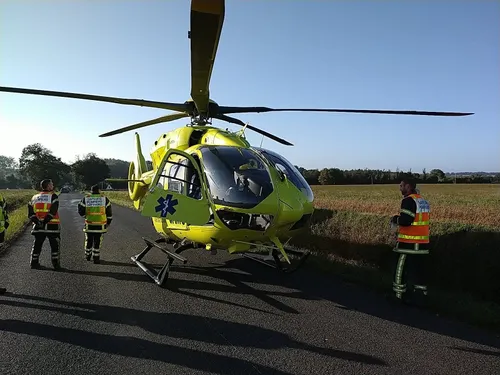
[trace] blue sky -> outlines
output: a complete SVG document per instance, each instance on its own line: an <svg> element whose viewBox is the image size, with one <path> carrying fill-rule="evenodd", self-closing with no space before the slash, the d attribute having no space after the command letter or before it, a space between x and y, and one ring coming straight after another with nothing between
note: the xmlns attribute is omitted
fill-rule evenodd
<svg viewBox="0 0 500 375"><path fill-rule="evenodd" d="M294 163L309 168L338 167L344 169L358 168L423 169L440 168L447 171L500 171L500 1L399 2L389 1L247 1L227 0L225 21L211 82L211 98L222 105L380 109L404 109L476 112L473 116L452 118L413 116L282 112L238 115L240 119L291 141L292 148L264 138L263 145L282 154ZM189 1L24 1L4 0L0 4L0 85L165 101L185 101L190 93ZM135 155L133 131L106 138L98 138L99 134L121 127L161 116L169 111L80 100L5 93L0 93L1 154L18 158L24 146L39 141L68 163L90 151L101 156L132 160ZM139 130L146 158L153 141L164 132L185 124L184 119ZM246 137L258 146L263 137L249 130ZM237 130L241 127L215 120L213 124Z"/></svg>

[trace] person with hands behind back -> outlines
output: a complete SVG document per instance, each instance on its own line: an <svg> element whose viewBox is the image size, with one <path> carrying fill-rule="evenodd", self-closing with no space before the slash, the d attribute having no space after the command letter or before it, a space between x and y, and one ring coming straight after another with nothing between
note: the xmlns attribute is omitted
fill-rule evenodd
<svg viewBox="0 0 500 375"><path fill-rule="evenodd" d="M102 244L103 236L107 232L112 220L112 208L110 200L100 192L98 185L93 185L91 188L91 193L84 196L78 205L78 211L79 215L85 218L85 222L83 230L85 233L85 242L84 246L85 250L85 257L89 262L93 257L93 262L96 264L100 263L100 249Z"/></svg>
<svg viewBox="0 0 500 375"><path fill-rule="evenodd" d="M58 211L59 205L58 195L54 191L54 186L52 180L48 179L44 179L40 184L42 191L34 195L28 205L28 216L33 225L31 233L35 237L32 248L30 264L31 268L38 268L39 264L39 258L45 238L48 238L51 249L51 259L54 270L60 269L60 220Z"/></svg>

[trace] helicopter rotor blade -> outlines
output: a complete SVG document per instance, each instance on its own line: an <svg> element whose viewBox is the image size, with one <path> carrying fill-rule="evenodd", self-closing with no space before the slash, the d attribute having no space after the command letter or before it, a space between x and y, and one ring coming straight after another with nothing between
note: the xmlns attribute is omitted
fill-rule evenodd
<svg viewBox="0 0 500 375"><path fill-rule="evenodd" d="M403 110L368 110L346 109L316 109L308 108L304 109L296 108L280 108L258 107L240 107L218 106L218 113L222 114L237 113L258 113L263 112L286 111L320 112L356 113L385 114L414 115L437 116L467 116L475 113L453 112L443 112L425 111Z"/></svg>
<svg viewBox="0 0 500 375"><path fill-rule="evenodd" d="M247 124L240 120L229 116L223 115L218 115L214 118L228 122L244 126L258 133L276 141L277 142L286 145L293 146L293 144L283 139L265 131L251 125Z"/></svg>
<svg viewBox="0 0 500 375"><path fill-rule="evenodd" d="M188 117L189 115L185 113L176 113L157 118L152 120L150 120L132 125L118 129L99 135L99 137L106 137L118 134L132 130L155 124L167 122L176 120L184 117Z"/></svg>
<svg viewBox="0 0 500 375"><path fill-rule="evenodd" d="M225 0L192 0L190 21L191 23L189 36L191 41L191 96L199 113L207 113L209 106L209 86L214 62L223 25L225 10Z"/></svg>
<svg viewBox="0 0 500 375"><path fill-rule="evenodd" d="M107 102L119 104L139 106L172 110L181 112L185 112L189 111L189 106L184 103L175 103L161 102L138 99L131 99L112 97L66 92L32 89L9 87L0 87L0 92L4 92L50 96L70 98Z"/></svg>

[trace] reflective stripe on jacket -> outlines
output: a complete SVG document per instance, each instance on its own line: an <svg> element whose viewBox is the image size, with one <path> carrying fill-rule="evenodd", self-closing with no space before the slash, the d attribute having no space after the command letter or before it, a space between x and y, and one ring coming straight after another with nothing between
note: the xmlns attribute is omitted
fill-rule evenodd
<svg viewBox="0 0 500 375"><path fill-rule="evenodd" d="M31 201L32 206L35 214L41 223L45 218L49 212L52 204L52 198L53 192L41 192L35 195L34 195ZM48 223L49 224L60 224L60 220L58 211Z"/></svg>
<svg viewBox="0 0 500 375"><path fill-rule="evenodd" d="M100 194L90 194L84 197L83 204L85 207L85 223L84 232L107 233L106 197Z"/></svg>
<svg viewBox="0 0 500 375"><path fill-rule="evenodd" d="M416 214L407 210L402 210L400 211L415 218L410 226L399 226L398 237L398 242L409 243L429 243L430 233L430 204L419 194L408 195L415 201L416 207Z"/></svg>

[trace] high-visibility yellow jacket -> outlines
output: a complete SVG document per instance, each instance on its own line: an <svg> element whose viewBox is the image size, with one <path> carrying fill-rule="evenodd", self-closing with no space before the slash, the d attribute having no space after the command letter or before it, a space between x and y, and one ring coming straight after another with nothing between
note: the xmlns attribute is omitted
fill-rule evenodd
<svg viewBox="0 0 500 375"><path fill-rule="evenodd" d="M83 230L84 232L103 233L107 233L107 226L111 223L112 217L112 209L111 204L108 198L101 194L88 194L78 203L78 211L80 215L85 218L85 225Z"/></svg>

